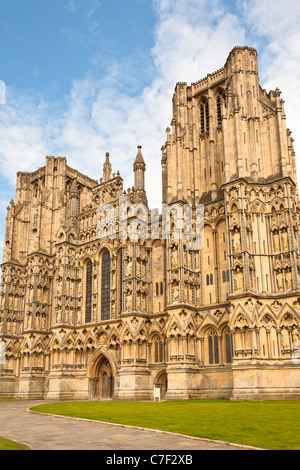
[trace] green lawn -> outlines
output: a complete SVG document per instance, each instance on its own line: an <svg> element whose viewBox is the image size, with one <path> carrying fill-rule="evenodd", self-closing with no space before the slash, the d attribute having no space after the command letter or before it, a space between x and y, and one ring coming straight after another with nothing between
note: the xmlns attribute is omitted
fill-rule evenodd
<svg viewBox="0 0 300 470"><path fill-rule="evenodd" d="M28 448L26 446L22 445L10 440L5 439L1 437L0 438L0 450L28 450Z"/></svg>
<svg viewBox="0 0 300 470"><path fill-rule="evenodd" d="M68 416L143 427L168 431L199 437L225 441L268 449L281 450L300 450L300 400L276 401L245 401L239 402L223 400L194 400L190 401L138 402L63 402L32 407L31 410Z"/></svg>

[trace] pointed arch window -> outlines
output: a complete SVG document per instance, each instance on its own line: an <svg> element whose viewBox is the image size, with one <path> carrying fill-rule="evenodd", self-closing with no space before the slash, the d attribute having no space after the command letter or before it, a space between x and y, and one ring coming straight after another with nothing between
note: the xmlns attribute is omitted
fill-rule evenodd
<svg viewBox="0 0 300 470"><path fill-rule="evenodd" d="M225 339L225 343L226 357L226 361L227 363L231 363L232 361L232 344L231 337L229 333L230 332L226 332Z"/></svg>
<svg viewBox="0 0 300 470"><path fill-rule="evenodd" d="M207 100L203 100L200 106L200 123L201 133L208 132L209 130L209 107L208 102Z"/></svg>
<svg viewBox="0 0 300 470"><path fill-rule="evenodd" d="M123 309L123 271L124 273L123 266L123 261L124 263L123 256L123 249L121 249L119 253L119 283L118 281L119 287L119 311L120 315Z"/></svg>
<svg viewBox="0 0 300 470"><path fill-rule="evenodd" d="M85 305L85 319L86 323L92 322L91 321L91 315L92 295L92 262L93 261L89 260L86 265L86 274Z"/></svg>
<svg viewBox="0 0 300 470"><path fill-rule="evenodd" d="M164 361L164 344L161 339L157 335L154 339L153 337L154 351L154 355L153 359L155 363L162 362Z"/></svg>
<svg viewBox="0 0 300 470"><path fill-rule="evenodd" d="M110 255L107 249L103 254L102 258L101 275L101 320L106 320L110 318Z"/></svg>
<svg viewBox="0 0 300 470"><path fill-rule="evenodd" d="M218 337L215 331L211 330L210 330L208 334L208 340L209 360L209 364L219 364L219 350Z"/></svg>
<svg viewBox="0 0 300 470"><path fill-rule="evenodd" d="M220 126L222 125L222 104L224 101L225 97L224 92L223 90L219 90L216 100L217 108L217 125Z"/></svg>

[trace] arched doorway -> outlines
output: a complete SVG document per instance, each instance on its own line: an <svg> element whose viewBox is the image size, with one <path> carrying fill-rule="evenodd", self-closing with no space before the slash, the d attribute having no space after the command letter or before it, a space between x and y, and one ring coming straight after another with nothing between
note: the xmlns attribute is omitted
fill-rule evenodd
<svg viewBox="0 0 300 470"><path fill-rule="evenodd" d="M159 372L155 378L154 385L155 387L160 388L160 395L161 399L164 399L167 392L168 387L168 383L167 374L165 370L160 372Z"/></svg>
<svg viewBox="0 0 300 470"><path fill-rule="evenodd" d="M95 368L95 373L94 377L90 377L90 399L97 400L106 400L113 399L114 395L114 377L111 365L108 359L104 356L100 356L99 360Z"/></svg>

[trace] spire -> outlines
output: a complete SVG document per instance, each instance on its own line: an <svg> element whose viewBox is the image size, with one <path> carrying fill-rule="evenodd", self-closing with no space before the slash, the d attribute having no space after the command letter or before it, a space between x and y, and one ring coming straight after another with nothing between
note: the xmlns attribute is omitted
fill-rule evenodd
<svg viewBox="0 0 300 470"><path fill-rule="evenodd" d="M145 173L146 167L143 156L141 151L142 147L138 145L138 150L134 165L133 164L133 168L135 175L135 189L138 190L144 191L145 189Z"/></svg>
<svg viewBox="0 0 300 470"><path fill-rule="evenodd" d="M111 169L112 169L109 158L109 154L107 151L106 155L106 159L105 162L103 166L103 177L105 183L111 179Z"/></svg>
<svg viewBox="0 0 300 470"><path fill-rule="evenodd" d="M142 146L139 145L137 148L138 148L138 152L136 157L135 164L140 163L140 164L144 164L145 166L145 164L142 153L141 148L142 150Z"/></svg>

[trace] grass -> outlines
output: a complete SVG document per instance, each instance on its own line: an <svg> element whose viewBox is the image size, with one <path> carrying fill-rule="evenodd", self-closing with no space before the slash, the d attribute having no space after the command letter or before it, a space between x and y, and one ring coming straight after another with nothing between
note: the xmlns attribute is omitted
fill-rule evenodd
<svg viewBox="0 0 300 470"><path fill-rule="evenodd" d="M300 414L300 401L295 400L279 401L244 401L238 402L223 400L194 400L190 401L136 402L64 402L34 406L30 410L72 417L82 418L163 430L202 438L206 438L262 448L276 450L300 450L300 434L299 430Z"/></svg>
<svg viewBox="0 0 300 470"><path fill-rule="evenodd" d="M0 437L0 450L27 450L29 449L25 446L16 442Z"/></svg>

